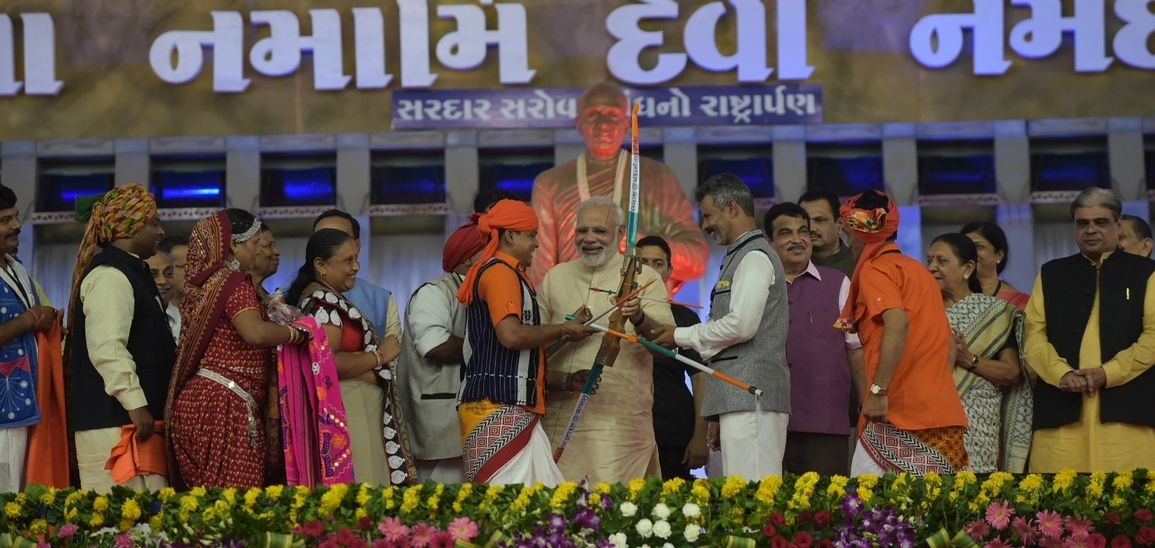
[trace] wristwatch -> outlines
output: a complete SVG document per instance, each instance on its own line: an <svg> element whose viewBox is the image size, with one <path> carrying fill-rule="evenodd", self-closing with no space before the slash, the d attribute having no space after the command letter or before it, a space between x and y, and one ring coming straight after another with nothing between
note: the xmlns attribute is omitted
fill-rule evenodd
<svg viewBox="0 0 1155 548"><path fill-rule="evenodd" d="M977 355L972 355L971 363L971 367L968 369L972 371L976 369L980 364L979 360L980 360L979 356Z"/></svg>
<svg viewBox="0 0 1155 548"><path fill-rule="evenodd" d="M871 384L869 387L869 392L874 395L887 395L887 388L877 384Z"/></svg>

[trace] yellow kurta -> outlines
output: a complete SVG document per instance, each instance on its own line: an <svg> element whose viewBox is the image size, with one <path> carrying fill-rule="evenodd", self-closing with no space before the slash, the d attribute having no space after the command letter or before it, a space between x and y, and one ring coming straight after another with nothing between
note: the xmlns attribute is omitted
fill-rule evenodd
<svg viewBox="0 0 1155 548"><path fill-rule="evenodd" d="M597 393L589 399L582 418L558 466L567 480L578 481L586 477L591 481L624 482L636 477L660 474L652 417L653 397L652 355L640 345L623 341L615 365L604 369ZM538 296L543 324L564 322L564 316L586 305L596 316L612 305L612 295L590 291L590 287L616 290L621 280L622 255L614 255L606 264L594 270L584 265L580 259L559 265L546 274ZM551 373L575 372L592 367L603 337L595 335L565 347L547 362ZM556 449L568 425L580 393L551 391L547 397L548 409L542 423L552 444ZM665 301L667 293L656 271L644 266L638 278L639 286L656 279L641 295ZM668 304L643 299L642 306L645 315L660 323L673 325L674 321ZM624 324L624 332L635 333L633 325L627 320ZM607 326L608 317L597 322Z"/></svg>
<svg viewBox="0 0 1155 548"><path fill-rule="evenodd" d="M1079 472L1118 471L1155 467L1155 428L1115 422L1100 423L1100 394L1084 395L1080 421L1056 428L1040 429L1033 432L1029 468L1029 472L1052 473L1064 468L1072 468ZM1095 299L1081 343L1079 357L1080 369L1102 366L1106 374L1108 388L1126 384L1155 364L1155 274L1147 280L1144 302L1144 330L1136 342L1116 355L1105 363L1101 363L1100 336L1100 311L1099 290L1095 291ZM1047 338L1041 275L1036 279L1027 309L1025 341L1025 356L1029 365L1038 373L1039 381L1058 387L1063 376L1073 368L1060 356Z"/></svg>

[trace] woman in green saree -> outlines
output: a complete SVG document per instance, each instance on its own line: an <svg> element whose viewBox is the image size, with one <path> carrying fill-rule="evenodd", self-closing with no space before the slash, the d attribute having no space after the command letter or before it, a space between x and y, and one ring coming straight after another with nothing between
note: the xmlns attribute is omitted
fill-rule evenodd
<svg viewBox="0 0 1155 548"><path fill-rule="evenodd" d="M978 474L997 471L1022 472L1025 466L1031 435L1031 394L1024 365L1020 358L1023 313L1007 301L981 293L976 275L977 251L974 243L964 235L949 232L934 239L927 253L928 268L940 285L949 322L954 332L956 346L953 374L968 420L968 426L964 439L972 470Z"/></svg>

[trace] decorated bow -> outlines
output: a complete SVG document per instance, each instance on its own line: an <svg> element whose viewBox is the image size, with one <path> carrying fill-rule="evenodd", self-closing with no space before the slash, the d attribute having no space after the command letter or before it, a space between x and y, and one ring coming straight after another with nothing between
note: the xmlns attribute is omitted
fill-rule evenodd
<svg viewBox="0 0 1155 548"><path fill-rule="evenodd" d="M638 222L640 175L640 162L638 124L639 105L635 103L632 107L631 116L631 143L630 188L627 230L627 245L623 262L621 282L615 293L615 301L619 306L635 292L638 276L641 270L641 263L638 259L636 249ZM554 462L559 462L575 431L590 397L598 384L603 368L613 366L620 350L621 339L613 334L607 333L602 336L601 344L569 422L554 452ZM609 328L618 331L622 331L625 320L619 308L615 308L609 318Z"/></svg>

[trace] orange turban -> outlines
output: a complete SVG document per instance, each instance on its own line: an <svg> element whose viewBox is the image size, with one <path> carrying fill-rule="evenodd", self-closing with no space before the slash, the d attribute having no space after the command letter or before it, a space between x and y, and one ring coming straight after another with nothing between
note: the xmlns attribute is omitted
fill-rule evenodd
<svg viewBox="0 0 1155 548"><path fill-rule="evenodd" d="M442 264L444 272L450 272L467 259L481 251L485 245L476 225L471 223L458 228L448 239L443 248L443 259Z"/></svg>
<svg viewBox="0 0 1155 548"><path fill-rule="evenodd" d="M487 212L476 217L477 229L482 239L486 244L477 262L473 264L466 276L458 292L458 300L467 305L472 303L474 296L474 286L481 267L495 255L499 243L498 230L529 231L537 230L539 226L538 218L532 208L524 202L508 199L504 199L499 201Z"/></svg>
<svg viewBox="0 0 1155 548"><path fill-rule="evenodd" d="M866 261L875 257L886 242L896 234L899 226L900 214L899 209L890 197L881 191L870 190L850 198L839 210L845 228L855 232L855 236L867 244L858 258L851 280L849 295L841 315L835 324L837 328L853 332L853 313L859 287L859 272ZM868 210L858 207L858 202L869 192L886 199L888 207Z"/></svg>

